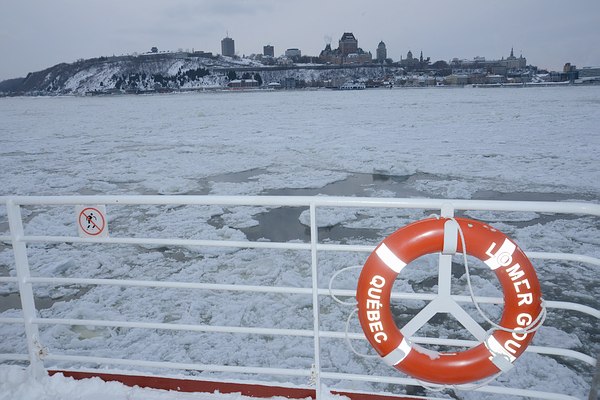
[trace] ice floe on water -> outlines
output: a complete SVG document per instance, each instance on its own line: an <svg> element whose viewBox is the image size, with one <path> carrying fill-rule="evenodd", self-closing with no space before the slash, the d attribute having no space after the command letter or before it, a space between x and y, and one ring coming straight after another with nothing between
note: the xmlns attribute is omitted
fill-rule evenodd
<svg viewBox="0 0 600 400"><path fill-rule="evenodd" d="M76 98L17 98L0 100L0 161L3 195L138 194L301 195L463 198L517 200L571 200L598 202L600 167L598 88L541 88L517 90L396 90L347 93L333 91ZM246 249L191 246L33 243L27 247L33 276L108 278L298 287L310 287L311 254L308 250ZM108 286L35 285L39 315L52 318L104 319L312 330L311 296ZM42 341L50 352L180 362L310 369L313 357L312 339L88 326L46 325L41 327ZM112 205L108 207L108 229L112 237L170 238L207 240L309 242L309 211L302 207ZM531 212L468 211L465 216L486 221L513 238L526 251L574 252L600 258L598 219ZM317 209L320 242L374 245L408 222L428 217L435 210L339 208L325 207ZM584 399L591 379L590 369L581 363L527 353L496 384L563 393ZM597 266L533 259L546 299L578 302L600 309ZM581 314L551 309L547 324L537 333L533 344L565 347L593 355L599 352L597 320ZM77 223L73 206L22 207L26 235L76 235ZM352 353L342 339L323 339L322 361L324 370L385 375L395 374L379 360L361 358ZM404 270L394 287L410 293L430 292L436 283L436 256L423 257ZM331 276L342 268L364 264L366 253L326 252L319 254L319 283L325 289ZM343 331L351 309L323 296L321 323L323 329ZM22 326L6 324L0 326L0 353L27 352ZM476 295L502 297L495 276L472 260ZM419 334L468 339L458 323L438 318L423 327ZM14 284L0 284L0 317L20 317ZM14 259L10 245L0 243L0 276L15 276ZM408 319L424 306L423 300L394 301L395 311L401 320ZM456 256L452 276L455 294L468 295L461 258ZM342 387L403 393L405 388L375 383L341 382ZM355 289L358 269L339 274L333 284L336 289ZM27 380L24 375L2 367L0 384ZM461 391L437 395L467 399L499 398L495 396ZM8 231L6 208L0 205L0 235ZM499 306L483 304L482 309L494 319L502 313ZM473 307L464 306L475 320L484 323ZM372 352L363 342L355 341L360 352ZM17 397L25 383L10 386ZM354 317L349 330L361 331ZM48 380L47 386L71 385ZM190 370L189 375L211 375Z"/></svg>

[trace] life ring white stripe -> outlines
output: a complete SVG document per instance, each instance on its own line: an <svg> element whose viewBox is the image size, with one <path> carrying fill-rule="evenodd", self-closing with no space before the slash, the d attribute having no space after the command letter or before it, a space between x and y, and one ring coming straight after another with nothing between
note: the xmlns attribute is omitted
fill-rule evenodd
<svg viewBox="0 0 600 400"><path fill-rule="evenodd" d="M381 260L391 269L398 274L407 264L399 258L383 243L377 248L376 253Z"/></svg>
<svg viewBox="0 0 600 400"><path fill-rule="evenodd" d="M383 357L383 361L390 366L394 366L398 364L404 360L412 350L409 342L404 338L403 338L399 346L395 349L390 352L390 353Z"/></svg>
<svg viewBox="0 0 600 400"><path fill-rule="evenodd" d="M515 361L516 357L514 356L500 344L494 336L489 336L484 342L491 354L490 360L497 355L506 356L511 363Z"/></svg>
<svg viewBox="0 0 600 400"><path fill-rule="evenodd" d="M494 242L488 251L487 254L491 256L491 258L484 261L492 270L496 270L500 267L505 267L511 263L512 256L516 249L516 245L507 238L505 238L504 242L498 250L493 254L489 254L495 244Z"/></svg>

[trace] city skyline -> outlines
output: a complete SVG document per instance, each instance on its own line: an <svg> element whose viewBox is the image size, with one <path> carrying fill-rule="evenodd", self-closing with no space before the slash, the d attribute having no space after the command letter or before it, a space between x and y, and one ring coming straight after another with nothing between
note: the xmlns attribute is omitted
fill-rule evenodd
<svg viewBox="0 0 600 400"><path fill-rule="evenodd" d="M568 4L553 0L507 1L492 5L471 0L429 2L426 8L417 0L375 0L367 4L357 1L292 2L276 0L175 0L170 2L131 0L125 3L114 0L79 2L60 0L50 3L39 0L32 0L26 3L16 2L3 6L0 16L0 51L4 55L0 67L0 80L25 76L29 72L38 71L62 62L69 63L81 58L148 52L154 45L160 50L192 49L221 54L221 39L228 36L235 40L236 55L261 54L265 45L275 46L275 56L281 55L289 48L299 48L303 55L318 56L329 42L334 48L344 32L353 32L361 48L375 55L379 41L385 41L388 57L397 61L410 50L416 55L423 51L432 60L471 59L478 56L493 59L507 56L512 47L516 56L523 54L529 62L543 69L560 70L567 61L579 67L600 65L600 53L594 49L600 38L599 18L600 1L580 0Z"/></svg>

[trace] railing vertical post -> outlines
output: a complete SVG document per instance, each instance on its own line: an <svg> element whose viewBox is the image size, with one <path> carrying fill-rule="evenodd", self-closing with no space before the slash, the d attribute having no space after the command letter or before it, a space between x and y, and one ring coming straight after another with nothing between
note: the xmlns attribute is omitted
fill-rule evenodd
<svg viewBox="0 0 600 400"><path fill-rule="evenodd" d="M600 386L600 354L598 354L596 362L596 366L595 371L591 385L590 390L589 396L589 400L594 400L598 399L598 389Z"/></svg>
<svg viewBox="0 0 600 400"><path fill-rule="evenodd" d="M320 344L320 326L319 317L320 311L318 289L318 269L317 265L318 261L317 256L318 230L316 219L316 206L314 202L310 202L310 219L311 241L311 257L312 291L314 335L314 375L315 381L316 399L320 400L321 396L321 381Z"/></svg>
<svg viewBox="0 0 600 400"><path fill-rule="evenodd" d="M8 218L17 276L26 336L30 366L35 377L41 377L45 372L42 357L42 347L40 343L38 326L32 322L37 316L32 286L29 280L30 276L30 272L27 254L26 244L22 239L24 235L20 206L12 200L8 200L6 204Z"/></svg>

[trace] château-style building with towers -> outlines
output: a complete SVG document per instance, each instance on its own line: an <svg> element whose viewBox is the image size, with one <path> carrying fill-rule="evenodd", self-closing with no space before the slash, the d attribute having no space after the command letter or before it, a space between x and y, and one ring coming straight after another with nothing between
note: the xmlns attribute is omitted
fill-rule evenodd
<svg viewBox="0 0 600 400"><path fill-rule="evenodd" d="M358 46L358 41L352 32L345 32L340 39L338 43L338 48L332 49L330 42L326 45L325 49L320 52L319 59L323 62L334 64L355 64L368 63L372 62L372 56L371 52L366 52Z"/></svg>

